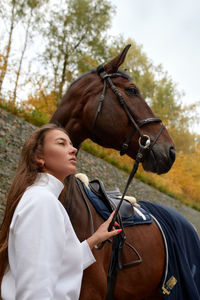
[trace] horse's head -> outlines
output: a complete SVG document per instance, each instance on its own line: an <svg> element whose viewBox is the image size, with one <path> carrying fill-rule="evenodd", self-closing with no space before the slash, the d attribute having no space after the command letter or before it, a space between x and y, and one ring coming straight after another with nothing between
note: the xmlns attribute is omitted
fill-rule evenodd
<svg viewBox="0 0 200 300"><path fill-rule="evenodd" d="M51 122L57 122L66 128L74 145L78 147L84 139L89 138L104 147L113 148L117 150L126 152L130 157L135 158L138 151L139 143L139 137L145 135L150 137L151 144L149 148L146 152L142 163L145 170L161 174L167 172L171 167L175 159L175 151L173 142L169 134L162 124L161 120L155 116L147 104L142 97L138 89L126 73L118 70L125 58L130 45L128 44L121 54L105 65L97 68L97 70L92 71L82 76L72 83L58 108L52 117Z"/></svg>

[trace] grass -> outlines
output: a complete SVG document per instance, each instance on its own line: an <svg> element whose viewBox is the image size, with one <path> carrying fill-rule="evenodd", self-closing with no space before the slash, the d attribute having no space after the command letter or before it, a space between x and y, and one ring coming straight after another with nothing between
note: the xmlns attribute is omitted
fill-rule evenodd
<svg viewBox="0 0 200 300"><path fill-rule="evenodd" d="M48 119L47 115L43 114L42 115L39 111L35 110L32 112L27 112L23 109L19 107L18 107L11 102L6 102L1 99L0 102L0 107L5 110L11 113L28 122L36 126L40 126L44 124L48 123Z"/></svg>

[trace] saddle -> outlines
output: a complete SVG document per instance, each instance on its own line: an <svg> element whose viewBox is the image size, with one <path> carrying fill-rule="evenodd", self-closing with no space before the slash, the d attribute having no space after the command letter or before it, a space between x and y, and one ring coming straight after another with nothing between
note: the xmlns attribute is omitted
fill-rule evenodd
<svg viewBox="0 0 200 300"><path fill-rule="evenodd" d="M104 186L103 182L97 179L84 183L80 177L76 176L78 180L80 180L84 189L85 193L90 201L92 203L96 210L102 217L105 221L109 217L113 210L115 210L120 200L122 195L118 187L111 191L107 191ZM152 223L152 219L151 215L138 205L133 207L133 204L128 201L124 199L120 208L119 212L119 216L124 227L135 225L149 224Z"/></svg>
<svg viewBox="0 0 200 300"><path fill-rule="evenodd" d="M112 212L118 205L122 195L119 189L118 188L114 188L116 189L111 191L106 191L104 185L100 180L96 179L89 182L89 187L93 193L97 195L99 198L103 200L105 204L110 210ZM131 203L126 200L124 200L119 210L119 214L122 219L125 219L130 218L130 217L135 215L134 208Z"/></svg>

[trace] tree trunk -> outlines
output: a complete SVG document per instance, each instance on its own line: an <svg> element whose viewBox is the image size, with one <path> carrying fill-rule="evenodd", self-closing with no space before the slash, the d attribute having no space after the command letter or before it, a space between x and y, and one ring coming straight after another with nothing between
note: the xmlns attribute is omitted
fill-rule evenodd
<svg viewBox="0 0 200 300"><path fill-rule="evenodd" d="M65 82L66 75L66 71L68 56L67 51L66 49L64 56L64 61L62 71L62 75L61 80L59 86L59 91L58 95L59 99L61 99L63 92L63 86ZM72 52L76 50L79 46L82 41L83 41L86 36L86 34L84 33L74 47Z"/></svg>
<svg viewBox="0 0 200 300"><path fill-rule="evenodd" d="M23 59L26 49L28 41L29 33L30 26L32 17L32 9L30 15L28 22L26 30L25 40L24 42L24 46L22 51L21 56L19 63L18 69L16 74L17 74L16 78L14 91L13 94L13 103L17 102L16 101L16 97L17 93L18 83L21 71L21 70Z"/></svg>
<svg viewBox="0 0 200 300"><path fill-rule="evenodd" d="M15 13L15 7L16 1L14 0L12 2L13 5L12 8L11 22L10 26L9 37L8 44L6 49L6 53L0 76L0 95L2 91L2 87L3 83L7 70L8 60L10 52L11 47L12 37L14 27Z"/></svg>
<svg viewBox="0 0 200 300"><path fill-rule="evenodd" d="M63 54L65 55L64 57L64 61L62 70L62 74L61 81L59 85L59 87L58 98L61 99L63 92L63 86L65 82L66 72L66 68L67 64L68 56L67 54Z"/></svg>

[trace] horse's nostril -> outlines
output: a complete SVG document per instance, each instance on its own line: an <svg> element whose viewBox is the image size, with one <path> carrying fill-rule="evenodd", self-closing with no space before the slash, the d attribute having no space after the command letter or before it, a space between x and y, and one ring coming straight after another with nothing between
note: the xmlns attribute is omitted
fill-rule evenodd
<svg viewBox="0 0 200 300"><path fill-rule="evenodd" d="M169 154L172 161L173 163L175 161L176 157L176 152L174 148L175 147L170 147Z"/></svg>

